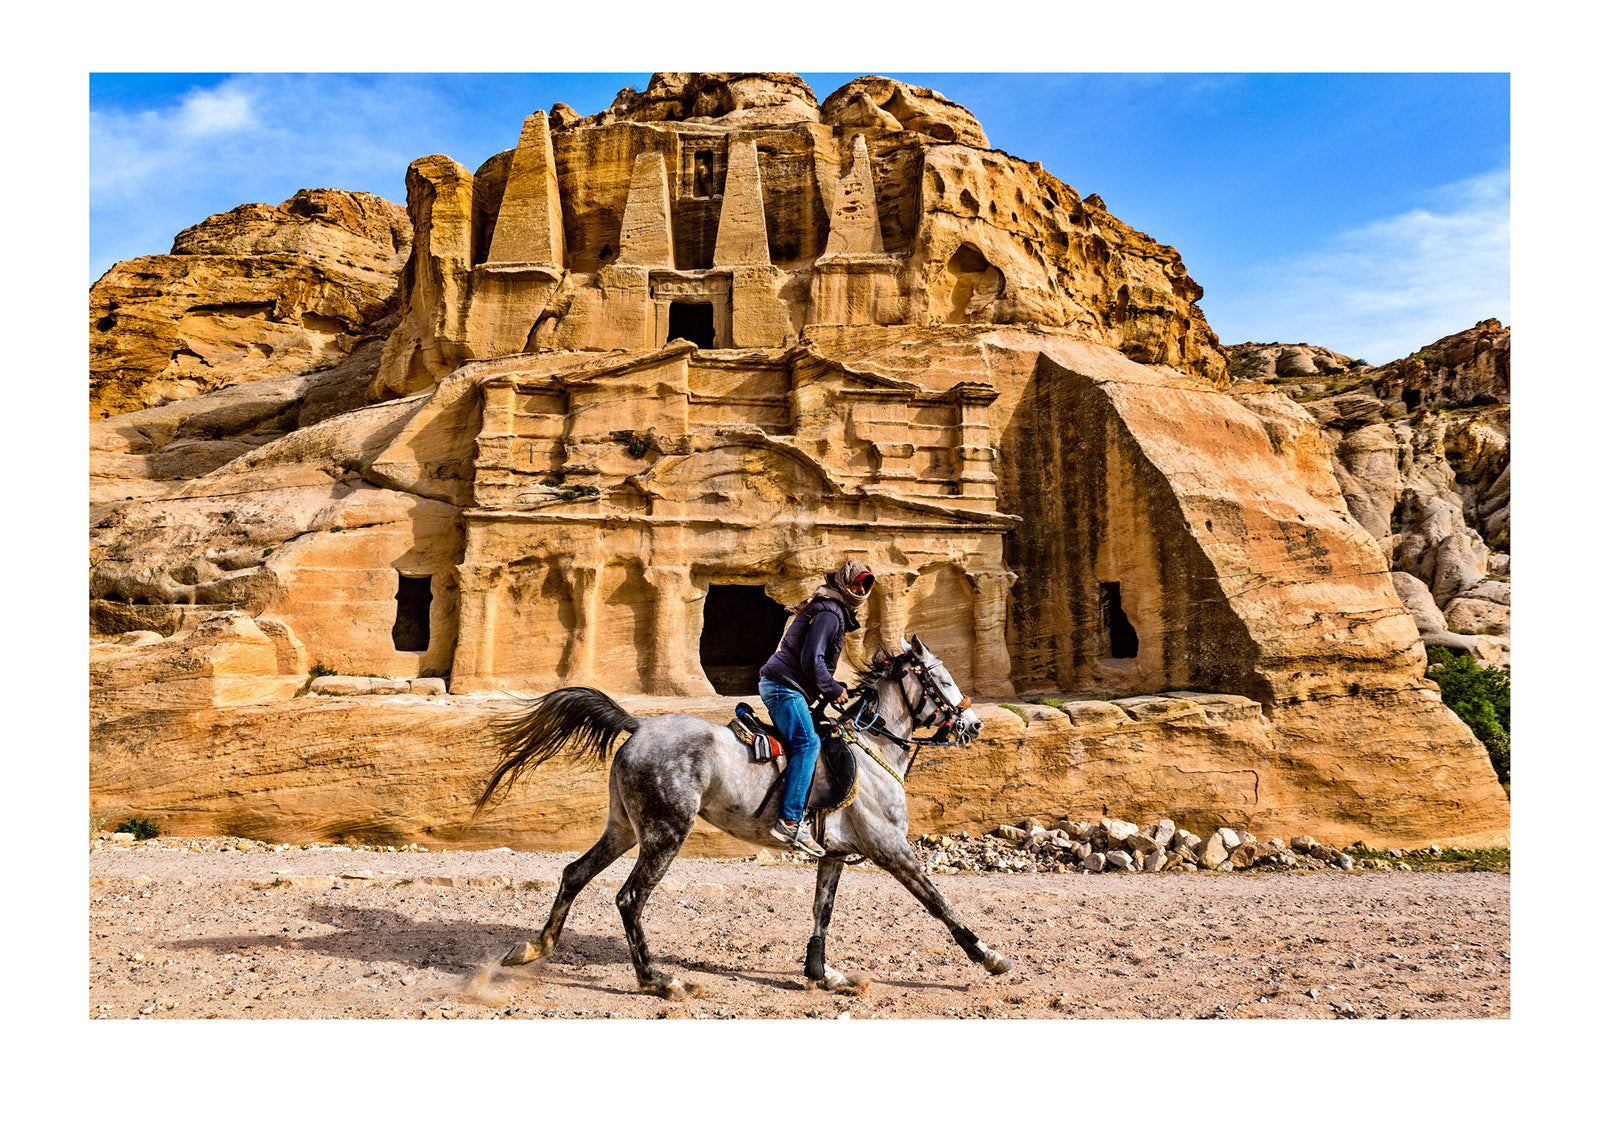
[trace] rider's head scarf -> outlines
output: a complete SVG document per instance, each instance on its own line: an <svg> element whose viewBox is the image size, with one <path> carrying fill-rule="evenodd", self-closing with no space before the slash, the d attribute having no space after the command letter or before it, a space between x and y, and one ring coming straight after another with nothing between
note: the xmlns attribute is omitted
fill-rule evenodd
<svg viewBox="0 0 1600 1131"><path fill-rule="evenodd" d="M871 572L853 559L845 561L826 576L825 583L813 593L812 599L825 597L839 601L853 613L861 607L875 580Z"/></svg>

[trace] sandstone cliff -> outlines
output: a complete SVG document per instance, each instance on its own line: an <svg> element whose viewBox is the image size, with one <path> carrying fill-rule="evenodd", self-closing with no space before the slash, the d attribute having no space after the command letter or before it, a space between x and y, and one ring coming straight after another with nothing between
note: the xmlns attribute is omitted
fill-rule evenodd
<svg viewBox="0 0 1600 1131"><path fill-rule="evenodd" d="M246 204L180 232L169 255L149 255L116 264L90 289L90 419L146 408L245 381L328 368L344 360L393 308L399 274L410 253L410 224L402 208L369 194L305 189L280 205Z"/></svg>
<svg viewBox="0 0 1600 1131"><path fill-rule="evenodd" d="M462 828L460 807L493 759L482 725L504 705L476 697L580 683L720 717L773 645L791 606L839 555L869 559L880 581L846 667L915 630L986 705L984 744L926 765L918 832L1099 803L1120 812L1401 844L1503 842L1507 805L1483 750L1424 681L1418 586L1442 620L1489 593L1475 554L1510 476L1491 432L1451 429L1448 400L1495 381L1494 351L1463 341L1352 383L1349 360L1311 348L1251 347L1271 374L1234 385L1178 253L1127 227L1043 169L991 148L974 116L936 92L869 75L819 102L795 75L664 73L587 119L561 105L525 118L516 145L471 171L438 154L409 168L407 221L383 201L324 190L215 217L179 236L172 255L117 266L90 296L97 329L91 435L90 610L94 804L152 811L181 828L574 847L600 819L601 777L555 771L483 832ZM331 702L295 693L328 668L350 675L448 681L450 695ZM1442 469L1450 450L1472 454L1474 520ZM997 702L1046 697L1067 701L1065 712L1027 707L1028 732Z"/></svg>
<svg viewBox="0 0 1600 1131"><path fill-rule="evenodd" d="M1220 386L1228 379L1219 345L1197 304L1202 292L1175 250L1129 228L1038 165L993 149L971 113L936 92L876 76L857 79L818 105L796 75L656 74L643 93L624 91L609 110L580 120L560 107L528 117L517 147L492 157L473 173L442 154L421 158L408 170L408 197L418 250L405 276L403 318L384 355L383 382L397 396L426 388L464 362L538 349L640 348L664 345L674 332L668 308L673 302L720 308L703 344L726 348L790 345L808 325L1032 324L1062 327L1144 363L1168 365ZM723 230L724 207L738 227Z"/></svg>
<svg viewBox="0 0 1600 1131"><path fill-rule="evenodd" d="M1230 371L1245 392L1252 381L1278 389L1303 405L1320 424L1351 514L1379 541L1396 573L1395 588L1414 616L1425 643L1467 650L1483 662L1510 665L1510 329L1490 319L1377 368L1316 346L1248 343L1227 347Z"/></svg>

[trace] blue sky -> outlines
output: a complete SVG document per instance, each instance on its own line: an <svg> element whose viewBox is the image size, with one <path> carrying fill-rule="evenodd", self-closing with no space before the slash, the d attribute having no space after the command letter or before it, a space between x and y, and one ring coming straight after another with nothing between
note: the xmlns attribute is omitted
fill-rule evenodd
<svg viewBox="0 0 1600 1131"><path fill-rule="evenodd" d="M995 147L1043 165L1083 194L1099 193L1117 217L1180 251L1193 277L1206 289L1201 307L1223 341L1306 341L1382 363L1490 316L1509 322L1510 79L1506 74L931 74L891 71L895 77L939 90L975 112ZM584 114L603 109L623 84L644 88L648 74L95 74L90 77L90 280L120 259L167 251L178 230L242 202L280 202L305 186L371 191L403 204L405 168L415 157L444 152L470 168L515 142L523 115L562 100ZM855 74L804 73L820 100Z"/></svg>

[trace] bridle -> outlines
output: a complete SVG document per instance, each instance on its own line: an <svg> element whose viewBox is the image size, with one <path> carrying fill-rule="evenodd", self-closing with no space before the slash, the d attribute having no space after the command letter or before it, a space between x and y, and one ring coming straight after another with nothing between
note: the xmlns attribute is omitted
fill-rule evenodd
<svg viewBox="0 0 1600 1131"><path fill-rule="evenodd" d="M936 659L930 663L919 659L912 650L894 657L887 672L904 699L911 716L913 733L918 727L938 727L932 739L920 740L895 734L883 724L876 690L863 692L856 704L853 715L840 723L848 730L864 732L886 738L904 750L913 751L906 770L908 774L923 746L964 746L971 738L953 741L948 737L961 715L972 703L969 696L957 704L952 702L934 678L934 673L946 671L942 662ZM873 758L904 785L904 777L870 753L870 747L864 747ZM907 676L914 677L914 686L908 689Z"/></svg>
<svg viewBox="0 0 1600 1131"><path fill-rule="evenodd" d="M948 673L942 661L936 659L930 663L918 659L913 652L906 652L899 659L909 660L901 672L898 685L918 726L939 726L935 740L921 745L959 745L944 740L964 710L970 707L971 701L967 696L960 704L953 704L933 676L935 671ZM921 694L920 702L913 704L904 682L907 674L915 675ZM923 709L929 709L932 719L923 717Z"/></svg>

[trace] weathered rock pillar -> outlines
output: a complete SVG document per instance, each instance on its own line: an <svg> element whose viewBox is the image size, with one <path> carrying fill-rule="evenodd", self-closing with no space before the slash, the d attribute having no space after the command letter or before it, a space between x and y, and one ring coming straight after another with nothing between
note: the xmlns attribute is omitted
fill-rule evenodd
<svg viewBox="0 0 1600 1131"><path fill-rule="evenodd" d="M652 652L644 681L646 691L651 694L688 696L716 694L707 679L690 675L686 659L687 643L688 602L698 596L687 567L647 567L644 571L645 582L655 591L651 610L652 628Z"/></svg>
<svg viewBox="0 0 1600 1131"><path fill-rule="evenodd" d="M713 261L714 267L755 266L770 266L770 260L763 194L754 138L730 140L722 206L720 210Z"/></svg>
<svg viewBox="0 0 1600 1131"><path fill-rule="evenodd" d="M758 156L753 138L730 140L722 206L719 217L713 264L717 268L731 268L730 343L737 347L781 345L792 330L786 305L779 296L779 273L771 265Z"/></svg>
<svg viewBox="0 0 1600 1131"><path fill-rule="evenodd" d="M1007 619L1007 602L1010 589L1018 576L1008 571L971 571L967 575L975 590L975 598L972 605L974 641L972 664L975 693L985 696L1010 696L1016 694L1010 678L1011 662L1005 634Z"/></svg>
<svg viewBox="0 0 1600 1131"><path fill-rule="evenodd" d="M459 601L459 628L451 675L452 690L469 690L482 687L484 680L495 671L495 622L499 591L504 571L501 565L483 566L457 566Z"/></svg>
<svg viewBox="0 0 1600 1131"><path fill-rule="evenodd" d="M916 575L897 572L875 572L876 581L874 585L871 606L873 622L870 635L876 635L877 646L890 655L898 653L902 639L906 634L907 595Z"/></svg>
<svg viewBox="0 0 1600 1131"><path fill-rule="evenodd" d="M862 254L881 255L884 251L870 161L865 136L858 134L854 143L851 168L840 179L835 192L825 256Z"/></svg>
<svg viewBox="0 0 1600 1131"><path fill-rule="evenodd" d="M602 563L571 566L569 575L575 618L566 676L567 683L593 683L597 669L597 649L600 609L600 583L603 570Z"/></svg>

